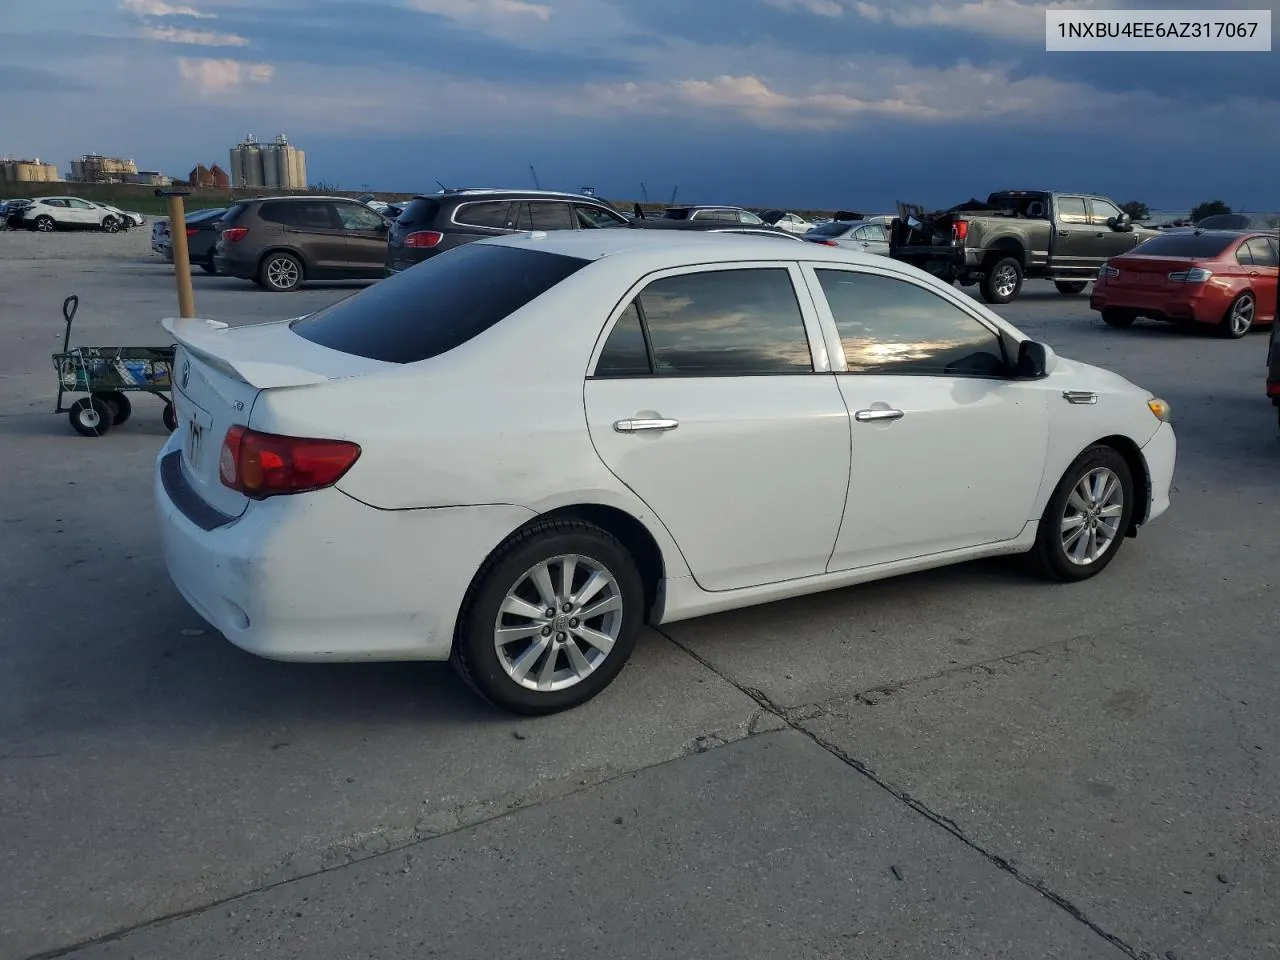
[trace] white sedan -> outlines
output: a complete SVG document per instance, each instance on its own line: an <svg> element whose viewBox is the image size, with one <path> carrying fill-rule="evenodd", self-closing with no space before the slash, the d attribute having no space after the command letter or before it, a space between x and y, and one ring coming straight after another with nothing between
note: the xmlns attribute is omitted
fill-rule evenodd
<svg viewBox="0 0 1280 960"><path fill-rule="evenodd" d="M1078 582L1105 569L1124 542L1168 509L1176 446L1167 404L1113 373L1056 356L971 299L923 272L884 258L777 239L620 230L513 235L465 244L304 318L237 328L195 318L163 321L177 343L174 397L180 424L158 455L155 488L167 570L192 607L238 647L279 660L452 660L463 677L491 702L520 713L546 713L577 705L599 693L621 670L644 623L660 624L987 556L1024 553L1050 579Z"/></svg>

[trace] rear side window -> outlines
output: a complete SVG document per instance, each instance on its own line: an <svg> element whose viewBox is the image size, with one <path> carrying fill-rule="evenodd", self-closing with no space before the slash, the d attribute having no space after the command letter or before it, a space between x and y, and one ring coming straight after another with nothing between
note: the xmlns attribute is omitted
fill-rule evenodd
<svg viewBox="0 0 1280 960"><path fill-rule="evenodd" d="M463 204L455 211L454 220L459 224L489 228L503 229L511 227L511 218L508 211L512 204L508 201L487 201Z"/></svg>
<svg viewBox="0 0 1280 960"><path fill-rule="evenodd" d="M1268 239L1255 237L1247 241L1242 249L1247 248L1252 265L1264 267L1277 267L1277 248L1275 242Z"/></svg>
<svg viewBox="0 0 1280 960"><path fill-rule="evenodd" d="M651 282L619 319L603 349L596 370L596 377L637 376L651 371L660 376L749 376L808 373L814 369L801 311L787 268L751 268L700 272L663 278Z"/></svg>
<svg viewBox="0 0 1280 960"><path fill-rule="evenodd" d="M569 230L575 229L575 222L570 205L562 202L530 201L529 205L531 228L536 231Z"/></svg>
<svg viewBox="0 0 1280 960"><path fill-rule="evenodd" d="M1078 197L1059 197L1057 203L1060 222L1069 223L1086 223L1088 219L1085 200Z"/></svg>
<svg viewBox="0 0 1280 960"><path fill-rule="evenodd" d="M286 226L296 226L297 222L294 216L294 204L283 202L268 202L261 205L258 212L258 216L261 220Z"/></svg>
<svg viewBox="0 0 1280 960"><path fill-rule="evenodd" d="M321 346L370 359L396 363L411 363L444 354L487 330L587 265L588 260L549 253L476 243L457 247L291 324L295 333Z"/></svg>
<svg viewBox="0 0 1280 960"><path fill-rule="evenodd" d="M434 223L439 212L440 206L439 202L430 198L420 197L413 200L404 208L397 220L399 224L408 227L416 227L429 226Z"/></svg>
<svg viewBox="0 0 1280 960"><path fill-rule="evenodd" d="M341 223L338 219L334 204L327 202L306 201L308 202L296 202L289 204L298 227L303 230L310 229L341 229Z"/></svg>
<svg viewBox="0 0 1280 960"><path fill-rule="evenodd" d="M1134 248L1134 253L1145 256L1184 258L1210 258L1220 256L1237 238L1228 235L1167 234L1151 238Z"/></svg>

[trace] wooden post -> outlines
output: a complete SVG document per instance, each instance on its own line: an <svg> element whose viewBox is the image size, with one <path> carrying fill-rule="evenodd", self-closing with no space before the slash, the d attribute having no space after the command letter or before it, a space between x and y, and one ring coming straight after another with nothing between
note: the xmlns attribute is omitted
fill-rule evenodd
<svg viewBox="0 0 1280 960"><path fill-rule="evenodd" d="M170 227L170 234L177 285L180 318L195 318L194 298L184 213L184 198L189 193L179 190L156 190L157 196L167 196Z"/></svg>

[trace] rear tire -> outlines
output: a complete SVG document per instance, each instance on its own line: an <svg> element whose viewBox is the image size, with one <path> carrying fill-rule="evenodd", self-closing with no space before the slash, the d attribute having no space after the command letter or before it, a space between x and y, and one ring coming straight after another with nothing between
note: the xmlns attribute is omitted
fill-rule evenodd
<svg viewBox="0 0 1280 960"><path fill-rule="evenodd" d="M1077 582L1096 576L1115 558L1127 534L1134 509L1134 487L1132 473L1125 458L1111 446L1095 445L1085 450L1068 468L1051 496L1040 521L1035 545L1026 557L1032 569L1047 579L1059 582Z"/></svg>
<svg viewBox="0 0 1280 960"><path fill-rule="evenodd" d="M595 697L616 678L632 653L643 618L644 588L637 566L625 547L604 529L578 520L541 520L510 536L482 565L464 601L455 632L450 661L464 681L493 705L521 715L543 715L575 707ZM562 585L567 558L576 572L567 591ZM499 630L512 639L499 642ZM604 605L606 612L591 612Z"/></svg>
<svg viewBox="0 0 1280 960"><path fill-rule="evenodd" d="M1101 315L1105 324L1112 328L1121 329L1129 327L1133 324L1136 318L1131 312L1120 310L1113 308L1108 308L1101 311Z"/></svg>
<svg viewBox="0 0 1280 960"><path fill-rule="evenodd" d="M1015 258L1006 256L992 262L981 281L980 288L983 299L989 304L998 305L1007 304L1016 298L1020 292L1023 284L1024 274L1020 262Z"/></svg>
<svg viewBox="0 0 1280 960"><path fill-rule="evenodd" d="M1247 291L1237 296L1224 315L1218 326L1219 335L1228 339L1240 339L1246 336L1253 327L1256 311L1256 298L1252 292Z"/></svg>
<svg viewBox="0 0 1280 960"><path fill-rule="evenodd" d="M259 274L263 287L275 292L289 292L297 289L303 281L303 266L300 260L291 254L283 253L267 254L262 263Z"/></svg>
<svg viewBox="0 0 1280 960"><path fill-rule="evenodd" d="M31 226L38 232L47 233L53 233L56 229L56 223L50 216L43 215L36 218Z"/></svg>
<svg viewBox="0 0 1280 960"><path fill-rule="evenodd" d="M111 409L105 401L95 396L80 399L73 404L68 412L71 425L77 432L86 437L99 437L107 433L112 425L113 415Z"/></svg>
<svg viewBox="0 0 1280 960"><path fill-rule="evenodd" d="M172 432L177 429L178 423L175 409L172 402L166 402L162 412L162 420L164 425L168 431Z"/></svg>
<svg viewBox="0 0 1280 960"><path fill-rule="evenodd" d="M1059 293L1066 296L1075 296L1084 292L1088 285L1088 281L1056 281L1055 286Z"/></svg>

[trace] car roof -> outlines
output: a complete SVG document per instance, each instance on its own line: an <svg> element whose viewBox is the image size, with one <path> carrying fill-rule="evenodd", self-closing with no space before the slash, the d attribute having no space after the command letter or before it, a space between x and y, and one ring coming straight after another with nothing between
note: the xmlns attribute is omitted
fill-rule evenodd
<svg viewBox="0 0 1280 960"><path fill-rule="evenodd" d="M240 199L237 203L250 203L268 201L341 201L353 203L360 203L360 201L350 197L319 195L281 195L277 196L260 196Z"/></svg>
<svg viewBox="0 0 1280 960"><path fill-rule="evenodd" d="M461 188L442 191L432 194L415 194L412 199L427 199L436 200L453 197L459 198L496 196L569 199L601 205L608 205L601 198L561 191L515 188Z"/></svg>
<svg viewBox="0 0 1280 960"><path fill-rule="evenodd" d="M655 270L697 263L726 262L778 259L795 261L798 255L796 241L789 237L758 236L749 244L738 235L719 232L618 229L518 233L484 239L474 242L536 250L589 260L617 257L634 257L647 261L646 269ZM806 243L801 258L884 267L886 261L884 257Z"/></svg>

